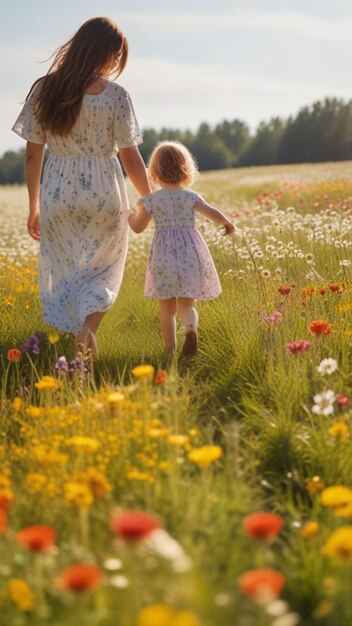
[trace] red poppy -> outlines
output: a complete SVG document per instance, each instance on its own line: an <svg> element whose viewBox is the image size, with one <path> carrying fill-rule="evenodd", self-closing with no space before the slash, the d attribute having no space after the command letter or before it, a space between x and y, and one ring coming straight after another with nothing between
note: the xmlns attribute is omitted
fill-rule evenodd
<svg viewBox="0 0 352 626"><path fill-rule="evenodd" d="M166 383L167 381L168 375L166 371L162 369L158 369L155 376L155 384L160 385L162 385Z"/></svg>
<svg viewBox="0 0 352 626"><path fill-rule="evenodd" d="M131 542L142 540L155 530L161 527L160 522L154 517L144 512L131 510L127 510L113 515L111 523L113 529L120 537L126 541L133 541Z"/></svg>
<svg viewBox="0 0 352 626"><path fill-rule="evenodd" d="M102 577L102 573L100 569L93 565L85 564L74 564L62 572L60 578L61 586L66 589L68 589L76 593L80 593L97 587L100 582Z"/></svg>
<svg viewBox="0 0 352 626"><path fill-rule="evenodd" d="M239 587L248 595L252 597L268 596L272 599L277 598L280 594L285 583L285 576L276 570L268 568L269 569L261 569L251 570L241 575L238 579Z"/></svg>
<svg viewBox="0 0 352 626"><path fill-rule="evenodd" d="M269 540L273 539L280 531L284 525L284 521L282 517L268 512L261 512L257 513L254 513L246 517L243 522L245 530L249 535L258 539Z"/></svg>
<svg viewBox="0 0 352 626"><path fill-rule="evenodd" d="M323 287L320 287L319 290L319 294L323 296L324 294L325 296L326 291L327 290Z"/></svg>
<svg viewBox="0 0 352 626"><path fill-rule="evenodd" d="M4 534L6 532L7 526L7 515L5 511L0 509L0 535Z"/></svg>
<svg viewBox="0 0 352 626"><path fill-rule="evenodd" d="M340 286L336 284L331 283L330 282L328 286L329 288L332 292L339 292L340 290Z"/></svg>
<svg viewBox="0 0 352 626"><path fill-rule="evenodd" d="M16 537L17 541L26 548L34 552L40 552L49 550L55 542L58 534L54 528L47 526L37 526L27 527L17 532Z"/></svg>
<svg viewBox="0 0 352 626"><path fill-rule="evenodd" d="M331 333L331 331L332 325L328 322L324 320L314 320L308 327L310 332L315 335L327 335Z"/></svg>
<svg viewBox="0 0 352 626"><path fill-rule="evenodd" d="M15 348L11 349L9 349L7 355L8 360L12 362L19 362L21 358L21 352L19 349Z"/></svg>
<svg viewBox="0 0 352 626"><path fill-rule="evenodd" d="M13 499L13 498L12 494L0 493L0 510L5 511L7 511L11 506Z"/></svg>
<svg viewBox="0 0 352 626"><path fill-rule="evenodd" d="M282 295L286 296L287 294L288 296L291 291L291 287L287 285L283 284L278 287L278 292Z"/></svg>

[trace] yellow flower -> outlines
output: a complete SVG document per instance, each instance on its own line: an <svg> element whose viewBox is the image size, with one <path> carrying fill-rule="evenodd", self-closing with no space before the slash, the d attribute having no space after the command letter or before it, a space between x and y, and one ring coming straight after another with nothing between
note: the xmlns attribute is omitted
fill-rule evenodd
<svg viewBox="0 0 352 626"><path fill-rule="evenodd" d="M38 473L30 473L26 476L25 483L25 484L28 490L32 493L40 493L42 490L47 481L47 479L45 475Z"/></svg>
<svg viewBox="0 0 352 626"><path fill-rule="evenodd" d="M167 440L168 443L173 446L186 446L189 442L189 438L187 435L175 434L174 435L170 435Z"/></svg>
<svg viewBox="0 0 352 626"><path fill-rule="evenodd" d="M211 445L207 445L199 448L195 448L189 452L188 456L189 460L196 464L201 468L206 468L223 455L222 447L218 446Z"/></svg>
<svg viewBox="0 0 352 626"><path fill-rule="evenodd" d="M352 516L352 490L346 487L337 485L326 488L323 490L320 497L323 505L327 507L332 509L336 516L341 517L347 517Z"/></svg>
<svg viewBox="0 0 352 626"><path fill-rule="evenodd" d="M75 436L66 440L66 445L74 447L79 450L86 452L95 452L100 446L100 442L95 439L89 437L83 436Z"/></svg>
<svg viewBox="0 0 352 626"><path fill-rule="evenodd" d="M112 487L111 485L103 473L93 467L91 467L81 474L80 477L84 481L85 481L93 495L96 498L102 497L112 491Z"/></svg>
<svg viewBox="0 0 352 626"><path fill-rule="evenodd" d="M139 365L141 366L137 366L132 369L132 374L137 378L139 378L143 380L151 380L154 374L154 367L150 365Z"/></svg>
<svg viewBox="0 0 352 626"><path fill-rule="evenodd" d="M49 343L53 345L54 344L58 342L59 338L59 336L57 332L53 332L53 333L48 335L48 339Z"/></svg>
<svg viewBox="0 0 352 626"><path fill-rule="evenodd" d="M37 418L41 416L43 412L41 408L31 405L29 405L26 410L26 414L30 417L35 418Z"/></svg>
<svg viewBox="0 0 352 626"><path fill-rule="evenodd" d="M314 536L318 533L319 529L319 525L317 522L313 521L309 521L304 524L300 531L300 534L302 538L306 539Z"/></svg>
<svg viewBox="0 0 352 626"><path fill-rule="evenodd" d="M133 469L128 472L127 472L126 476L128 480L134 480L144 482L148 482L152 484L155 482L155 479L150 473L146 472L141 472L141 471L137 469Z"/></svg>
<svg viewBox="0 0 352 626"><path fill-rule="evenodd" d="M172 626L173 611L172 608L165 604L155 604L147 607L141 610L138 616L137 622L137 626Z"/></svg>
<svg viewBox="0 0 352 626"><path fill-rule="evenodd" d="M88 486L77 482L72 481L65 484L64 488L65 490L65 499L72 504L80 508L85 508L90 506L93 502L93 495L91 491Z"/></svg>
<svg viewBox="0 0 352 626"><path fill-rule="evenodd" d="M39 390L55 390L59 388L60 387L60 383L58 380L51 376L43 376L41 380L36 383L35 382L35 387Z"/></svg>
<svg viewBox="0 0 352 626"><path fill-rule="evenodd" d="M112 404L118 404L124 401L125 398L123 394L119 392L112 392L114 393L110 393L107 398L108 402Z"/></svg>
<svg viewBox="0 0 352 626"><path fill-rule="evenodd" d="M171 626L201 626L200 622L198 618L193 612L189 611L180 611L175 614L173 619L171 623Z"/></svg>
<svg viewBox="0 0 352 626"><path fill-rule="evenodd" d="M10 598L13 603L23 612L28 612L32 610L34 606L35 598L33 591L30 588L25 580L18 578L11 578L8 582L8 586Z"/></svg>
<svg viewBox="0 0 352 626"><path fill-rule="evenodd" d="M23 406L23 402L21 398L19 397L15 397L14 402L13 400L13 405L12 405L15 412L19 412Z"/></svg>
<svg viewBox="0 0 352 626"><path fill-rule="evenodd" d="M43 445L38 445L33 450L33 457L36 461L42 465L47 466L65 465L68 460L68 455L60 452L54 449L50 449Z"/></svg>
<svg viewBox="0 0 352 626"><path fill-rule="evenodd" d="M338 421L334 421L331 425L328 431L331 436L335 437L339 437L342 439L348 439L349 437L349 431L347 426L344 422Z"/></svg>
<svg viewBox="0 0 352 626"><path fill-rule="evenodd" d="M308 493L313 496L314 495L318 493L324 489L325 485L321 480L319 476L315 476L307 480L306 484Z"/></svg>
<svg viewBox="0 0 352 626"><path fill-rule="evenodd" d="M155 439L161 439L167 436L169 432L169 429L165 428L149 428L147 432L147 434L150 438Z"/></svg>
<svg viewBox="0 0 352 626"><path fill-rule="evenodd" d="M336 529L328 539L323 549L324 554L347 564L352 565L352 526L343 526Z"/></svg>

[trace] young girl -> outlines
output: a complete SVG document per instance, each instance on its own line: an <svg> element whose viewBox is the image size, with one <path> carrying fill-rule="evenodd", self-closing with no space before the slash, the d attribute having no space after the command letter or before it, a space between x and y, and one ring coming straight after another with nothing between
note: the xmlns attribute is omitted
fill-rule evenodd
<svg viewBox="0 0 352 626"><path fill-rule="evenodd" d="M48 73L34 83L13 130L27 141L26 158L26 179L29 196L28 232L35 239L40 240L40 256L39 260L41 300L44 320L49 324L76 335L77 341L97 352L95 334L106 311L110 308L118 293L124 269L128 236L128 204L124 180L117 156L118 151L125 170L141 196L147 194L150 188L145 167L137 146L142 140L130 96L123 87L108 79L112 75L118 76L124 70L128 56L128 42L121 29L110 19L98 16L85 22L68 42L64 43L56 52ZM44 169L41 190L40 183L45 143L48 147L49 156Z"/></svg>
<svg viewBox="0 0 352 626"><path fill-rule="evenodd" d="M151 181L157 184L160 189L141 198L137 203L138 211L129 217L129 224L136 233L143 232L153 217L155 225L155 232L149 255L145 288L145 296L158 299L160 304L160 324L165 350L170 354L176 349L176 323L175 316L178 311L185 328L185 339L182 350L183 354L190 356L197 352L197 333L198 317L195 307L195 300L207 300L218 296L221 291L218 275L206 244L195 225L195 213L197 212L225 227L225 234L234 233L234 226L219 210L207 204L201 196L185 187L193 183L196 167L193 157L186 147L178 142L161 142L153 151L149 164L149 174Z"/></svg>

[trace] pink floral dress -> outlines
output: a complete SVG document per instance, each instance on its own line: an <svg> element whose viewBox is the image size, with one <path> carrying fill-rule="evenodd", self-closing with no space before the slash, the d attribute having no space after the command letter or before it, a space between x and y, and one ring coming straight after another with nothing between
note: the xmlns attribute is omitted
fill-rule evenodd
<svg viewBox="0 0 352 626"><path fill-rule="evenodd" d="M162 189L145 196L142 200L145 210L153 216L155 227L155 231L149 255L145 288L145 295L150 298L161 299L168 299L174 297L181 297L205 300L214 298L221 293L221 287L215 267L206 243L195 225L195 203L202 198L196 193L186 189L168 190Z"/></svg>

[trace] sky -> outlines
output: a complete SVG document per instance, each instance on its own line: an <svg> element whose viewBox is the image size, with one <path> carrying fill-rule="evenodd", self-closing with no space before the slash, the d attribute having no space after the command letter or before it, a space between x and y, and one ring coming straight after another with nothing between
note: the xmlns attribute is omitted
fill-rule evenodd
<svg viewBox="0 0 352 626"><path fill-rule="evenodd" d="M202 121L214 125L224 120L243 119L253 131L260 121L276 116L287 117L315 100L334 96L351 100L352 48L352 0L173 0L129 0L125 2L114 0L9 0L1 6L0 35L0 156L8 149L18 150L25 143L10 130L33 81L46 72L51 62L47 60L57 47L67 41L84 21L95 16L109 16L117 22L129 39L130 51L128 65L118 80L130 93L141 127L196 129Z"/></svg>

